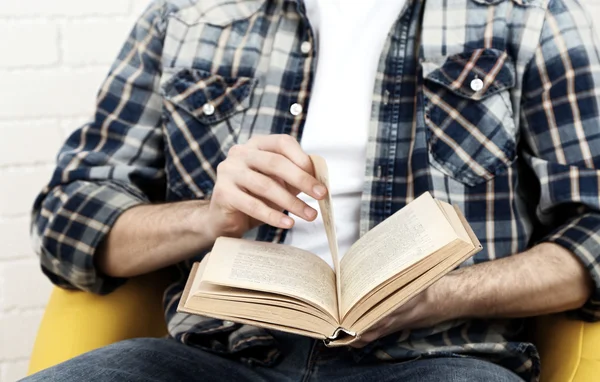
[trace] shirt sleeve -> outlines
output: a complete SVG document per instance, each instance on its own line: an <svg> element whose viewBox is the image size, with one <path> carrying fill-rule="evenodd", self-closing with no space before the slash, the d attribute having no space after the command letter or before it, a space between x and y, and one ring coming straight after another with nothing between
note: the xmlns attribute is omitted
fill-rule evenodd
<svg viewBox="0 0 600 382"><path fill-rule="evenodd" d="M575 312L580 318L591 321L600 320L600 98L600 75L599 42L588 13L582 7L581 2L573 0L556 0L549 3L541 38L534 56L525 74L523 85L521 142L524 146L523 158L533 170L539 182L539 202L537 206L537 216L546 233L542 241L553 242L564 247L576 255L589 272L595 284L592 296L582 308Z"/></svg>
<svg viewBox="0 0 600 382"><path fill-rule="evenodd" d="M93 120L72 134L59 152L56 168L50 181L35 201L32 216L32 235L35 248L40 258L42 270L55 285L102 294L109 293L126 281L101 274L94 266L94 254L118 217L128 208L160 198L164 185L164 160L162 152L163 139L160 128L161 110L161 98L158 92L164 34L164 4L155 0L137 21L97 95L97 106Z"/></svg>

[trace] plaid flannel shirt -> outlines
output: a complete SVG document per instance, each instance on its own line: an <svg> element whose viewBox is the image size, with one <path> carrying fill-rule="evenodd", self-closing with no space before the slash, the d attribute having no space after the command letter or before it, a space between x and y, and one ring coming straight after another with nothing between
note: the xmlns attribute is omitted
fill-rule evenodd
<svg viewBox="0 0 600 382"><path fill-rule="evenodd" d="M590 18L578 0L409 0L387 38L379 63L374 91L360 222L361 235L425 191L460 207L485 248L463 266L513 255L540 241L552 241L572 251L588 269L596 285L591 299L576 314L587 321L600 319L600 105L599 45ZM106 294L126 281L101 274L94 267L93 254L119 215L132 206L147 203L208 198L215 184L216 168L233 144L246 142L251 135L283 133L300 139L309 103L318 49L300 0L157 0L140 17L99 92L95 117L71 136L61 150L53 177L34 204L32 229L43 270L56 285ZM510 369L529 381L538 379L540 361L532 344L517 341L522 321L472 320L445 323L425 330L396 333L355 352L357 359L401 360L438 355L485 357ZM280 354L268 330L175 312L192 261L202 258L200 254L179 266L180 280L165 291L165 312L170 334L183 342L252 363L272 364ZM245 235L256 240L282 242L286 232L263 225ZM352 78L348 78L348 89L340 89L340 97L351 96ZM295 116L289 110L297 102L305 112ZM307 40L314 48L306 54L299 48Z"/></svg>

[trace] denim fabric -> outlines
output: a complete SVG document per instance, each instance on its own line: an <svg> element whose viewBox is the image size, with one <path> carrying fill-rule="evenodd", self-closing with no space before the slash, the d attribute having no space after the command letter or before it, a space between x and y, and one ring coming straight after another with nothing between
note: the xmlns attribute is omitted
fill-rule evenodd
<svg viewBox="0 0 600 382"><path fill-rule="evenodd" d="M25 382L74 382L129 381L133 382L162 381L200 381L204 382L239 381L327 381L380 382L391 381L414 382L515 382L523 380L510 371L487 361L469 357L448 357L422 358L401 362L356 363L346 348L326 348L321 342L302 337L280 333L274 334L286 356L273 367L254 365L223 357L184 345L172 339L136 339L128 340L88 353L24 379Z"/></svg>

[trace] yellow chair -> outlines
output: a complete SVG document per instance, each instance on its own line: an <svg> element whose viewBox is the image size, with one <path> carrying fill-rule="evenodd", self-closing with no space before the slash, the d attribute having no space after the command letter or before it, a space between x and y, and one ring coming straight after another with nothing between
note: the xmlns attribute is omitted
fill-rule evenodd
<svg viewBox="0 0 600 382"><path fill-rule="evenodd" d="M154 274L133 279L113 293L106 296L97 296L83 292L71 291L55 288L52 294L41 323L29 366L29 373L32 374L88 351L125 339L139 337L160 337L166 335L166 330L161 303L163 291L168 283L169 278ZM600 382L600 323L592 324L566 319L562 314L538 318L535 325L535 337L542 359L542 382Z"/></svg>
<svg viewBox="0 0 600 382"><path fill-rule="evenodd" d="M84 353L128 338L145 337L161 337L167 334L162 305L162 295L170 279L163 274L152 274L131 279L123 286L107 296L100 296L89 293L54 288L46 308L45 313L40 325L29 364L29 375Z"/></svg>

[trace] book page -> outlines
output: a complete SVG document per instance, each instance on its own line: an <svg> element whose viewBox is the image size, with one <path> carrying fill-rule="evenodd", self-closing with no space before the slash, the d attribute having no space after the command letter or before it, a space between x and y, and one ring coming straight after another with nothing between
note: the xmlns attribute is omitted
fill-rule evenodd
<svg viewBox="0 0 600 382"><path fill-rule="evenodd" d="M353 305L379 285L457 238L454 230L437 204L429 193L425 193L378 225L356 242L344 256L341 263L342 319Z"/></svg>
<svg viewBox="0 0 600 382"><path fill-rule="evenodd" d="M294 297L320 308L339 321L335 284L335 274L327 263L319 257L306 251L286 245L220 237L215 243L205 269L202 281L210 282L215 284L244 289L277 293Z"/></svg>
<svg viewBox="0 0 600 382"><path fill-rule="evenodd" d="M460 219L454 206L442 201L438 201L438 205L440 206L442 210L445 214L456 233L459 238L465 242L469 243L472 242L467 231L463 225Z"/></svg>
<svg viewBox="0 0 600 382"><path fill-rule="evenodd" d="M200 263L194 262L176 311L199 315L282 331L322 339L330 336L339 326L336 320L330 315L317 308L291 297L264 292L222 286L203 281L203 275L208 259L208 255L202 259ZM253 313L244 312L243 306L247 306L252 303Z"/></svg>
<svg viewBox="0 0 600 382"><path fill-rule="evenodd" d="M334 267L336 282L336 297L340 310L337 315L341 318L341 282L340 275L341 269L340 265L338 244L331 196L329 192L329 177L327 165L325 161L322 157L315 155L311 155L310 157L313 163L315 178L324 185L325 185L328 191L326 197L318 202L325 228Z"/></svg>
<svg viewBox="0 0 600 382"><path fill-rule="evenodd" d="M361 314L356 322L352 324L344 323L349 326L355 331L359 333L363 333L379 321L387 316L412 297L421 292L480 250L461 240L456 240L449 246L445 247L425 260L430 263L414 274L418 276L403 287L399 287L393 282L385 288L389 290L384 292L387 297L379 303L371 308L365 313ZM353 307L347 316L352 316L355 308ZM401 280L397 278L396 283L404 284Z"/></svg>

